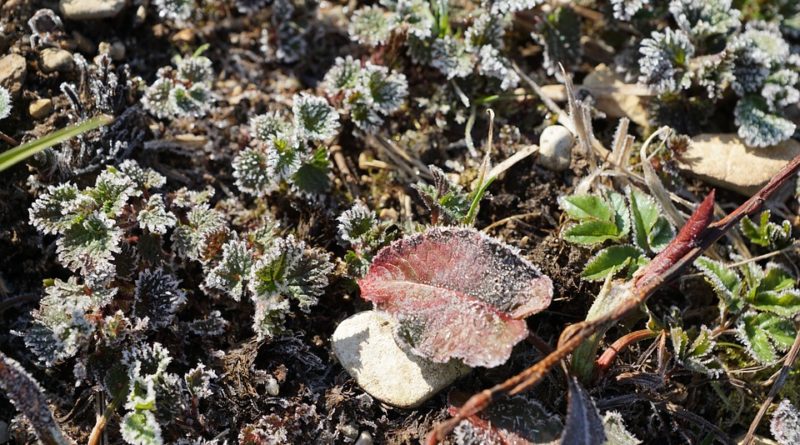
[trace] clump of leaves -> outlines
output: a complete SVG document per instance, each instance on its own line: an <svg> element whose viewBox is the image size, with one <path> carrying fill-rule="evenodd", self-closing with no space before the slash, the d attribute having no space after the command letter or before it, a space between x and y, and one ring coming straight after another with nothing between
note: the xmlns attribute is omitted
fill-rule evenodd
<svg viewBox="0 0 800 445"><path fill-rule="evenodd" d="M719 298L720 319L736 327L736 336L745 346L749 355L759 363L768 364L777 360L776 350L786 351L793 343L796 333L792 319L800 313L800 291L795 287L796 279L784 268L774 263L770 263L763 268L752 262L739 266L739 272L719 262L704 257L696 260L695 264L700 270L711 285Z"/></svg>
<svg viewBox="0 0 800 445"><path fill-rule="evenodd" d="M337 58L334 65L323 78L323 88L328 95L335 98L342 112L347 113L358 128L369 133L374 133L384 123L384 118L399 109L408 95L408 84L404 74L391 71L385 67L367 62L363 65L349 56L345 58Z"/></svg>
<svg viewBox="0 0 800 445"><path fill-rule="evenodd" d="M779 224L770 221L770 210L765 210L760 215L758 223L747 217L743 218L740 224L740 229L742 233L751 243L771 251L779 250L784 248L791 244L792 240L792 227L790 222L786 220Z"/></svg>
<svg viewBox="0 0 800 445"><path fill-rule="evenodd" d="M192 117L201 117L208 113L213 104L212 82L214 77L211 60L201 55L209 46L200 46L190 57L175 56L174 61L175 68L170 66L159 68L156 81L148 87L142 100L145 109L159 118Z"/></svg>
<svg viewBox="0 0 800 445"><path fill-rule="evenodd" d="M356 202L352 207L341 214L338 218L338 229L340 242L349 249L345 256L345 261L352 276L360 277L366 274L369 265L376 252L389 242L394 240L399 232L392 225L379 221L373 211L361 202Z"/></svg>
<svg viewBox="0 0 800 445"><path fill-rule="evenodd" d="M637 188L631 186L626 191L625 196L612 190L607 190L598 194L576 195L567 196L560 199L560 205L572 222L564 228L561 234L562 238L573 243L592 246L610 242L616 244L602 249L587 263L581 276L588 280L602 280L626 269L629 277L639 268L648 262L650 256L663 250L676 234L674 228L664 216L660 205L651 197Z"/></svg>
<svg viewBox="0 0 800 445"><path fill-rule="evenodd" d="M780 445L788 445L800 442L800 411L788 400L783 400L773 414L770 426L771 433Z"/></svg>
<svg viewBox="0 0 800 445"><path fill-rule="evenodd" d="M365 277L359 280L362 297L374 303L377 309L387 312L397 321L396 340L418 354L436 362L445 362L458 357L468 365L491 367L504 363L510 355L512 347L528 335L525 318L546 308L552 299L552 281L511 248L473 229L463 228L432 228L424 232L398 240L378 252Z"/></svg>
<svg viewBox="0 0 800 445"><path fill-rule="evenodd" d="M256 195L265 195L275 190L282 184L288 184L300 193L320 193L329 187L328 172L329 164L327 147L323 143L337 134L339 126L338 112L323 98L302 93L294 96L291 119L283 113L274 112L254 117L250 122L251 132L254 138L251 146L241 151L233 161L234 174L237 186L243 191Z"/></svg>

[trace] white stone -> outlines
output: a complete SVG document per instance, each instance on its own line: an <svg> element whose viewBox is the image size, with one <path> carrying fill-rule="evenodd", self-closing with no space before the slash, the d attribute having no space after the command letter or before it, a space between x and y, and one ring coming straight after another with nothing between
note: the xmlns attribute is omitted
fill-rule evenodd
<svg viewBox="0 0 800 445"><path fill-rule="evenodd" d="M41 68L43 72L48 73L57 71L62 72L66 72L71 70L75 67L75 63L71 53L63 49L51 48L45 48L40 54Z"/></svg>
<svg viewBox="0 0 800 445"><path fill-rule="evenodd" d="M677 156L678 164L680 169L711 184L749 196L755 193L796 156L800 153L800 143L794 140L788 140L776 146L763 148L749 148L734 134L702 134L692 138L692 142L689 148Z"/></svg>
<svg viewBox="0 0 800 445"><path fill-rule="evenodd" d="M77 20L81 20L110 18L114 17L120 13L126 4L126 0L60 0L60 9L66 19Z"/></svg>
<svg viewBox="0 0 800 445"><path fill-rule="evenodd" d="M356 314L341 322L334 333L332 339L333 350L342 365L361 388L374 397L388 404L402 408L416 407L459 378L469 372L470 368L455 360L445 364L432 362L403 349L395 342L393 334L393 322L389 316L377 311L365 311Z"/></svg>
<svg viewBox="0 0 800 445"><path fill-rule="evenodd" d="M575 141L573 135L566 127L559 125L553 125L546 128L542 133L540 138L538 163L548 169L555 171L562 171L568 169L570 165L572 151Z"/></svg>

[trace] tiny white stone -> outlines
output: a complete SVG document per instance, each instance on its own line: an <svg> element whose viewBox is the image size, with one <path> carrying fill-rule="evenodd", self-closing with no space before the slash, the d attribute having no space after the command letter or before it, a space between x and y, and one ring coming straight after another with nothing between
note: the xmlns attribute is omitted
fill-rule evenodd
<svg viewBox="0 0 800 445"><path fill-rule="evenodd" d="M354 315L340 323L333 335L332 342L333 350L342 365L361 388L374 397L386 403L397 407L408 408L416 407L459 378L469 372L470 368L455 360L444 364L432 362L403 349L395 342L393 334L393 320L387 315L377 311L366 311Z"/></svg>
<svg viewBox="0 0 800 445"><path fill-rule="evenodd" d="M540 138L538 163L548 169L555 171L562 171L568 169L570 165L572 149L575 141L573 135L566 127L559 125L553 125L546 128L542 133Z"/></svg>

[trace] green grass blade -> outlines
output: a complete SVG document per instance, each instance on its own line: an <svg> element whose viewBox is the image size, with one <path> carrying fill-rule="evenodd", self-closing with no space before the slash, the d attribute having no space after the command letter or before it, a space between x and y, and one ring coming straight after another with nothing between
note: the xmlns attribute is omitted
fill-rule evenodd
<svg viewBox="0 0 800 445"><path fill-rule="evenodd" d="M24 144L0 153L0 173L27 158L45 149L66 141L76 136L108 124L113 121L113 117L108 115L101 115L81 123L58 130L33 141Z"/></svg>

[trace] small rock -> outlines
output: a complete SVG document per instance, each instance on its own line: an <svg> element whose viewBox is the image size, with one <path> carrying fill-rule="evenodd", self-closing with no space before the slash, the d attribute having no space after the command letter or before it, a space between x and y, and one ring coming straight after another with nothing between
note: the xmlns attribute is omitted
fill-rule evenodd
<svg viewBox="0 0 800 445"><path fill-rule="evenodd" d="M18 97L22 89L27 72L26 61L23 56L16 54L10 54L0 59L0 86L5 87L14 98Z"/></svg>
<svg viewBox="0 0 800 445"><path fill-rule="evenodd" d="M373 440L371 435L368 431L364 431L359 434L357 441L356 439L355 445L373 445Z"/></svg>
<svg viewBox="0 0 800 445"><path fill-rule="evenodd" d="M266 379L266 390L269 395L275 397L279 395L280 391L279 383L275 377L269 374Z"/></svg>
<svg viewBox="0 0 800 445"><path fill-rule="evenodd" d="M679 168L690 174L717 186L749 196L753 195L789 162L800 153L800 142L789 140L776 146L764 148L749 148L734 134L701 134L693 138L690 147L678 156Z"/></svg>
<svg viewBox="0 0 800 445"><path fill-rule="evenodd" d="M411 408L416 407L461 376L469 372L470 368L457 361L451 361L445 364L432 362L403 349L395 342L393 334L393 322L389 316L377 311L365 311L354 315L340 323L333 335L332 342L333 350L344 368L367 393L388 404L402 408Z"/></svg>
<svg viewBox="0 0 800 445"><path fill-rule="evenodd" d="M46 48L40 52L41 68L44 73L51 73L56 71L63 72L71 71L74 68L75 64L71 53L63 49L51 48Z"/></svg>
<svg viewBox="0 0 800 445"><path fill-rule="evenodd" d="M45 98L36 100L30 103L29 108L29 115L35 119L41 119L51 114L53 110L53 103L51 99Z"/></svg>
<svg viewBox="0 0 800 445"><path fill-rule="evenodd" d="M548 169L555 171L563 171L569 168L571 160L571 155L575 140L572 134L566 127L559 125L553 125L546 128L542 133L540 138L538 163Z"/></svg>
<svg viewBox="0 0 800 445"><path fill-rule="evenodd" d="M627 84L604 64L600 64L584 78L582 87L590 91L597 101L595 106L612 118L627 117L636 124L645 127L649 126L647 113L641 97L650 95L649 91L638 85Z"/></svg>
<svg viewBox="0 0 800 445"><path fill-rule="evenodd" d="M120 13L126 4L126 0L60 0L59 5L63 14L66 19L77 20L83 20L109 18L114 17Z"/></svg>

